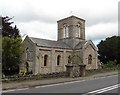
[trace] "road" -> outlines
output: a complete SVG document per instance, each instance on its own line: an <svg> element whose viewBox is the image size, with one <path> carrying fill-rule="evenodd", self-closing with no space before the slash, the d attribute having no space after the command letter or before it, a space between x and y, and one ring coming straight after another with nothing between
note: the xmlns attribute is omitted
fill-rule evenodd
<svg viewBox="0 0 120 95"><path fill-rule="evenodd" d="M16 90L4 92L5 93L80 93L84 95L94 95L98 93L118 93L118 89L120 86L120 84L118 82L118 75L113 75L111 76L110 76L99 78L86 80L76 81L69 82L56 84L47 85L43 86L39 86L34 88L27 89L26 87L26 89ZM6 94L1 94L4 95L8 95Z"/></svg>

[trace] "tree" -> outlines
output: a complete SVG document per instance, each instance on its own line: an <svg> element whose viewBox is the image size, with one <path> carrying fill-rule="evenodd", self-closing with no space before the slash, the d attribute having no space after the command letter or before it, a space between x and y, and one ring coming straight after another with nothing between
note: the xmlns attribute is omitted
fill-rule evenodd
<svg viewBox="0 0 120 95"><path fill-rule="evenodd" d="M6 75L8 75L18 73L19 69L19 65L21 62L21 58L22 48L21 50L22 41L21 37L19 33L19 31L16 25L14 27L10 25L14 23L12 22L8 22L13 18L9 18L7 15L6 17L2 17L2 72Z"/></svg>
<svg viewBox="0 0 120 95"><path fill-rule="evenodd" d="M12 22L8 22L13 18L9 18L7 15L6 17L2 17L2 36L5 37L14 37L12 38L20 37L19 30L18 31L16 24L14 27L10 26L14 23Z"/></svg>
<svg viewBox="0 0 120 95"><path fill-rule="evenodd" d="M18 73L19 69L19 65L21 62L21 52L22 54L21 46L22 42L21 44L21 39L19 38L15 38L17 39L7 37L3 37L2 48L3 48L2 51L2 70L5 75L10 75L11 74Z"/></svg>
<svg viewBox="0 0 120 95"><path fill-rule="evenodd" d="M104 40L105 41L101 40L101 42L97 45L98 49L98 52L99 56L98 56L100 60L104 63L108 63L107 62L116 60L118 65L119 63L120 65L120 44L119 46L120 40L120 36L111 36L113 37L109 37Z"/></svg>

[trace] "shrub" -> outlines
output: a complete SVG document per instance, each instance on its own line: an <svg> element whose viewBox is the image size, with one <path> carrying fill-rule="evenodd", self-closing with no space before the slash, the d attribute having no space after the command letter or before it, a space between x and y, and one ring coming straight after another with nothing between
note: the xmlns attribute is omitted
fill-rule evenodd
<svg viewBox="0 0 120 95"><path fill-rule="evenodd" d="M111 60L107 62L108 63L103 66L106 68L108 68L117 67L116 63L117 65L117 61L116 60L112 61Z"/></svg>

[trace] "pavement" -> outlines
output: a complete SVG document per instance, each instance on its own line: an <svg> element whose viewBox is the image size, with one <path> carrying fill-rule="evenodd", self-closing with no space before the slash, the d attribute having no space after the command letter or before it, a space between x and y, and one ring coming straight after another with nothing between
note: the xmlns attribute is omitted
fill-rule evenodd
<svg viewBox="0 0 120 95"><path fill-rule="evenodd" d="M74 81L87 80L96 78L108 76L116 75L119 73L116 71L112 72L110 72L98 74L93 75L85 77L70 78L55 78L40 80L33 80L18 82L14 82L6 83L2 83L2 90L18 89L27 88L32 88L38 86L47 85L61 83Z"/></svg>

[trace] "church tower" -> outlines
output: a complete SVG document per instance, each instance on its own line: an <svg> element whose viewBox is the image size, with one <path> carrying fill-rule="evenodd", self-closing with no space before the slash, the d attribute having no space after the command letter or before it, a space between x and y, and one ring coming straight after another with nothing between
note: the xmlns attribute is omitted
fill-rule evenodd
<svg viewBox="0 0 120 95"><path fill-rule="evenodd" d="M80 42L86 41L85 40L85 20L77 17L75 16L70 16L70 17L62 19L62 20L57 21L58 25L58 41L60 41L60 40L64 42L73 48Z"/></svg>

